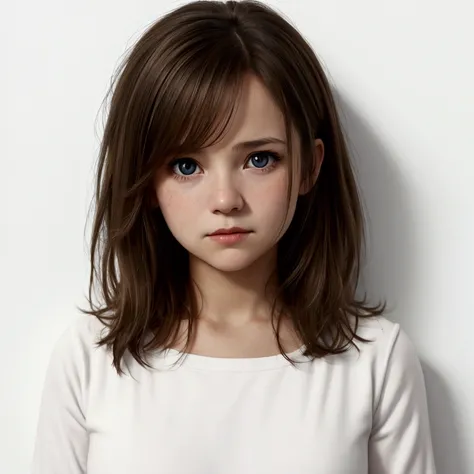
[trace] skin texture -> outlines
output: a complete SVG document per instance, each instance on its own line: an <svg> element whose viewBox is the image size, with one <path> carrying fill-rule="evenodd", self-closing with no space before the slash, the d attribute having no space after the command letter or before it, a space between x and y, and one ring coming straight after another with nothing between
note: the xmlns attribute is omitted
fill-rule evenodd
<svg viewBox="0 0 474 474"><path fill-rule="evenodd" d="M293 174L294 184L287 217L287 192L291 162L286 154L284 144L273 143L242 150L233 150L234 145L246 141L269 137L286 141L283 115L262 83L253 76L248 76L235 116L228 131L221 141L196 155L174 157L158 170L155 182L156 198L171 233L190 254L190 270L192 278L198 288L202 306L201 330L211 331L216 337L225 333L226 347L230 347L228 338L236 337L240 330L244 335L246 350L240 351L238 342L234 353L254 354L252 341L264 326L268 330L270 317L269 294L265 292L265 284L276 264L277 243L290 224L294 214L298 195L308 191L308 184L301 184L298 159ZM224 245L209 238L208 234L220 228L235 227L246 228L252 232L242 241L231 245ZM314 184L324 153L323 143L318 139L316 145L318 166L314 178ZM299 156L299 140L294 140L296 144L295 156ZM205 347L216 343L215 337L211 337ZM258 334L259 343L266 338ZM273 154L277 154L281 160L275 160Z"/></svg>

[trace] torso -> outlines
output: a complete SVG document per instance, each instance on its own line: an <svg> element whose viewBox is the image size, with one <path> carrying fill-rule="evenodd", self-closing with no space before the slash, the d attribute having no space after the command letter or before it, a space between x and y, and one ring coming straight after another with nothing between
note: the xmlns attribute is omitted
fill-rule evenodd
<svg viewBox="0 0 474 474"><path fill-rule="evenodd" d="M88 389L87 422L89 434L87 474L128 474L133 471L142 474L171 473L178 474L287 474L292 471L301 474L367 474L368 441L371 430L375 395L378 389L376 372L382 362L385 340L394 329L394 324L386 322L385 332L375 334L382 340L374 345L365 345L360 355L354 350L345 354L312 361L298 352L291 355L302 363L295 368L281 355L242 358L214 357L192 354L174 368L170 365L178 360L180 353L172 350L155 354L152 360L153 370L142 368L131 358L127 360L126 376L118 377L105 350L100 348L92 352L90 377ZM375 325L369 327L367 337L373 336Z"/></svg>

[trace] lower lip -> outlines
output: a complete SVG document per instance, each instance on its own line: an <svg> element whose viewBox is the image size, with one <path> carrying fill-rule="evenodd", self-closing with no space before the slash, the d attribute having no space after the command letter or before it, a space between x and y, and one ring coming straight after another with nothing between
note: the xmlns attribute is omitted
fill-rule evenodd
<svg viewBox="0 0 474 474"><path fill-rule="evenodd" d="M208 236L213 240L220 243L226 244L230 244L239 242L245 239L249 234L249 231L244 233L219 234L212 235Z"/></svg>

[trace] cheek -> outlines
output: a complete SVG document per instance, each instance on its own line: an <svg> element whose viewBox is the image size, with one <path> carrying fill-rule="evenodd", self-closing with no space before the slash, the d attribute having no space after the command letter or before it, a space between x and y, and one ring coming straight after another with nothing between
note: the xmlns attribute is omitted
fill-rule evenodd
<svg viewBox="0 0 474 474"><path fill-rule="evenodd" d="M286 172L281 172L271 177L272 179L265 180L252 187L253 201L261 210L261 212L268 213L284 213L286 209L287 205L288 177Z"/></svg>
<svg viewBox="0 0 474 474"><path fill-rule="evenodd" d="M174 192L173 189L172 183L168 183L164 182L157 187L156 192L156 196L159 206L164 217L170 228L171 228L176 220L179 220L179 216L183 214L183 207L186 207L184 200L179 193Z"/></svg>
<svg viewBox="0 0 474 474"><path fill-rule="evenodd" d="M177 188L181 183L166 181L156 188L156 197L164 219L170 231L176 239L186 248L190 237L194 235L196 231L197 216L201 216L199 200L194 193L184 193L182 189Z"/></svg>
<svg viewBox="0 0 474 474"><path fill-rule="evenodd" d="M277 240L281 236L280 232L285 232L290 224L294 214L298 193L298 189L293 183L291 201L288 205L288 194L289 177L286 172L274 177L276 179L269 180L265 183L254 187L252 199L259 222L263 223L272 236L274 232L278 232Z"/></svg>

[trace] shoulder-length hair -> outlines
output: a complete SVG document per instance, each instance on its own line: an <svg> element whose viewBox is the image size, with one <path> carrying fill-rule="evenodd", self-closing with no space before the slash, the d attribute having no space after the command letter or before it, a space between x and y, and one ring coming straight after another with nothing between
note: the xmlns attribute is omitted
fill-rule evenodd
<svg viewBox="0 0 474 474"><path fill-rule="evenodd" d="M95 194L96 204L90 248L91 263L88 299L90 309L81 311L99 318L109 329L98 344L112 349L114 367L121 375L121 361L127 350L142 366L148 366L147 355L153 350L171 348L176 341L184 314L189 321L188 346L198 311L190 292L188 254L173 237L152 197L154 174L166 157L201 148L212 137L217 141L225 131L231 118L246 75L251 73L262 81L283 113L289 150L293 150L291 142L292 127L296 128L300 142L300 161L302 174L309 177L315 169L314 139L321 138L325 149L325 158L316 183L308 193L299 197L291 225L279 242L277 263L279 312L274 312L274 328L280 350L285 357L278 333L281 314L289 314L309 356L318 357L344 352L357 341L367 342L356 334L359 318L382 314L384 305L372 305L356 297L364 230L363 212L348 152L328 80L313 50L297 30L277 12L257 1L196 1L171 11L154 23L138 40L121 65L109 92L111 98L99 156ZM95 281L100 292L101 304L93 303L92 296Z"/></svg>

